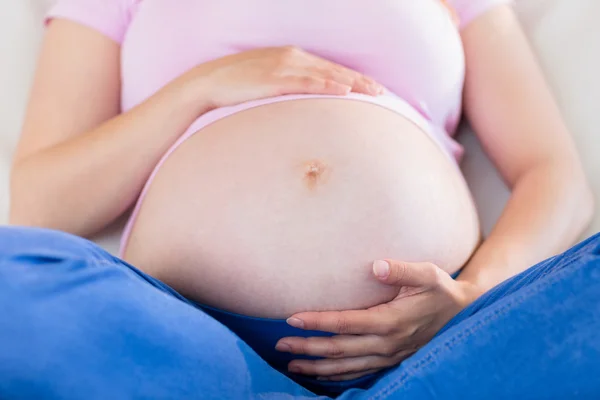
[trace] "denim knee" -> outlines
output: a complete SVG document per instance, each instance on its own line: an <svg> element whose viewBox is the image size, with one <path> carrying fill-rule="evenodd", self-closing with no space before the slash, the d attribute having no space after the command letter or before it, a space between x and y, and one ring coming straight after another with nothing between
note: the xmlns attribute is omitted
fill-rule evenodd
<svg viewBox="0 0 600 400"><path fill-rule="evenodd" d="M38 228L5 226L0 228L0 265L8 259L28 260L28 262L35 263L36 258L40 263L60 259L83 259L106 260L112 259L111 255L90 241L67 233L53 230Z"/></svg>

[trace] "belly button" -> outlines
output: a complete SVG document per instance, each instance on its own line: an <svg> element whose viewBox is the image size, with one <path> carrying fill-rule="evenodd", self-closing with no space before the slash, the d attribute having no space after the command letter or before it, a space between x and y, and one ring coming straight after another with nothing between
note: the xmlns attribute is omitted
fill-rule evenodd
<svg viewBox="0 0 600 400"><path fill-rule="evenodd" d="M308 188L312 190L316 187L316 185L324 180L324 176L326 169L326 165L319 160L312 160L304 163L304 181Z"/></svg>

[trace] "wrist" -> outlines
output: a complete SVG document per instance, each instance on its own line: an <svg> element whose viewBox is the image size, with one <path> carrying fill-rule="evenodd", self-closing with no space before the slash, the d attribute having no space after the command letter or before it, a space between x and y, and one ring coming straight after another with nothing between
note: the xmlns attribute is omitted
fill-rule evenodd
<svg viewBox="0 0 600 400"><path fill-rule="evenodd" d="M476 284L466 280L462 280L458 278L456 281L460 288L459 302L463 308L470 304L486 292L484 288Z"/></svg>
<svg viewBox="0 0 600 400"><path fill-rule="evenodd" d="M468 265L463 271L455 280L463 285L470 285L477 288L481 291L484 292L494 287L499 282L496 282L496 278L490 275L496 275L490 273L490 268L485 269L483 273L482 270L484 269L473 267L467 269Z"/></svg>
<svg viewBox="0 0 600 400"><path fill-rule="evenodd" d="M463 268L457 279L459 281L467 282L480 288L481 290L486 291L494 287L511 276L509 266L517 263L518 259L519 249L515 248L509 249L506 248L507 244L504 242L493 245L488 241L484 242L468 262Z"/></svg>
<svg viewBox="0 0 600 400"><path fill-rule="evenodd" d="M205 113L215 108L211 89L210 88L209 79L205 76L201 76L197 73L189 73L178 78L169 85L165 87L165 91L174 98L173 104L176 104L177 109L196 118Z"/></svg>

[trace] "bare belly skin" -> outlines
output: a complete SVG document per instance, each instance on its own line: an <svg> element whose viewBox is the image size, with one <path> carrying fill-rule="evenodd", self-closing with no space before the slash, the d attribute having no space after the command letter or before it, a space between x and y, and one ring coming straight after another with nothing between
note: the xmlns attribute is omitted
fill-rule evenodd
<svg viewBox="0 0 600 400"><path fill-rule="evenodd" d="M310 310L332 310L364 308L390 300L398 290L380 284L371 276L371 264L375 259L390 258L408 261L432 261L450 273L462 267L476 247L479 239L479 224L473 201L461 173L426 133L402 116L374 104L340 99L306 99L269 104L232 115L205 127L186 141L167 159L150 187L132 231L125 259L198 302L241 314L273 318L284 318L296 312Z"/></svg>

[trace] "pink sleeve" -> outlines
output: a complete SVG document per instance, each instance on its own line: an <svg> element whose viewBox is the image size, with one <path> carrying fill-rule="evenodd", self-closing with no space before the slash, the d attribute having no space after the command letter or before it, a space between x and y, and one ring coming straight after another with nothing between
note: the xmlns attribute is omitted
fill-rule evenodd
<svg viewBox="0 0 600 400"><path fill-rule="evenodd" d="M46 23L52 19L57 18L64 18L82 24L98 31L120 44L126 32L131 19L132 9L134 5L138 0L58 0L57 4L48 13L46 19Z"/></svg>
<svg viewBox="0 0 600 400"><path fill-rule="evenodd" d="M460 25L460 29L462 29L475 19L493 7L503 4L509 4L513 3L513 0L450 0L447 2L453 6L459 18Z"/></svg>

